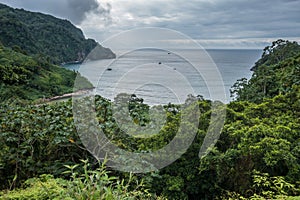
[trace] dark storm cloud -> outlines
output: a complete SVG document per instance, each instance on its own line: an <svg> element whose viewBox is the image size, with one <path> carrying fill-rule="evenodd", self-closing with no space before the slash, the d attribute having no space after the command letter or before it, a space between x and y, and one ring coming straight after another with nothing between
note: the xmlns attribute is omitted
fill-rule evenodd
<svg viewBox="0 0 300 200"><path fill-rule="evenodd" d="M99 15L103 15L104 18L110 19L110 13L111 5L107 3L105 8L100 5L96 0L42 0L44 1L38 0L22 0L24 1L16 0L2 0L0 1L14 7L23 8L28 10L48 13L54 15L58 17L69 19L71 21L76 24L80 24L86 17L87 13L94 13Z"/></svg>
<svg viewBox="0 0 300 200"><path fill-rule="evenodd" d="M73 22L77 24L84 20L86 16L86 13L97 10L99 6L97 2L93 0L69 0L67 1L68 9L69 11L68 16Z"/></svg>
<svg viewBox="0 0 300 200"><path fill-rule="evenodd" d="M107 18L110 18L110 12L111 6L110 4L106 4L106 8L103 7L99 5L97 1L93 0L68 0L67 2L69 6L70 10L70 12L68 16L74 23L78 24L83 21L86 17L86 14L92 12L96 14L102 15Z"/></svg>

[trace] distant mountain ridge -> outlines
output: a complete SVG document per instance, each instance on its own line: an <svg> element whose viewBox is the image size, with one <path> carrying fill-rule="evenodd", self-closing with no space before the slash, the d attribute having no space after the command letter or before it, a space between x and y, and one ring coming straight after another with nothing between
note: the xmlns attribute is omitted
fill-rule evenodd
<svg viewBox="0 0 300 200"><path fill-rule="evenodd" d="M46 58L51 62L57 64L78 61L83 61L88 54L97 46L98 52L96 59L108 59L115 58L115 54L109 49L103 47L94 40L85 38L83 32L68 21L56 18L50 15L34 12L26 11L23 9L15 9L0 3L0 41L4 46L22 50L25 54L39 56Z"/></svg>

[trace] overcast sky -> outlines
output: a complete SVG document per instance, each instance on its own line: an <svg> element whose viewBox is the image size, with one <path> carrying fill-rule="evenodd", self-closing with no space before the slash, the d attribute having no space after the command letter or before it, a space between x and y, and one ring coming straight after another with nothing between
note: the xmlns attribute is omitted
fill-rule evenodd
<svg viewBox="0 0 300 200"><path fill-rule="evenodd" d="M55 16L69 20L81 28L87 37L95 39L100 42L106 39L111 35L135 28L154 27L170 28L181 32L194 39L199 41L203 46L210 48L261 48L267 45L272 41L281 38L300 41L300 0L190 0L137 0L133 1L127 0L0 0L1 2L11 6L33 11L37 11L51 14Z"/></svg>

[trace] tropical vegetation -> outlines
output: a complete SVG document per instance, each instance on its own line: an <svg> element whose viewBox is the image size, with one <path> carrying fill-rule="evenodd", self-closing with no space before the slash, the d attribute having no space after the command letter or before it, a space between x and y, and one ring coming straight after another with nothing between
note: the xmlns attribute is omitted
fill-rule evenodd
<svg viewBox="0 0 300 200"><path fill-rule="evenodd" d="M80 76L77 72L64 69L64 68L51 64L44 59L26 55L19 51L4 46L0 44L0 100L4 101L30 100L43 99L72 92L75 78ZM85 78L81 77L82 81L82 87L77 89L89 88L93 87Z"/></svg>
<svg viewBox="0 0 300 200"><path fill-rule="evenodd" d="M143 174L135 174L117 171L107 165L109 158L98 160L85 148L75 126L72 100L48 103L44 103L33 101L41 97L61 94L70 91L77 73L52 65L50 61L31 52L25 48L0 45L0 95L1 99L0 108L0 199L300 199L300 64L300 48L299 43L279 40L266 47L261 57L252 69L254 74L250 80L240 79L232 88L232 95L236 99L226 105L198 97L188 96L195 101L200 111L199 124L186 123L186 132L196 131L196 137L185 153L176 161L162 169ZM181 105L168 105L151 107L145 104L142 99L133 94L120 94L114 101L127 99L128 107L114 107L113 101L95 95L93 109L96 113L97 127L116 145L122 149L132 152L149 152L158 150L170 142L175 136L180 127L181 117L191 114L184 112ZM226 110L226 120L219 139L207 155L199 158L199 151L211 123L212 107L215 102L219 106L215 109ZM150 116L153 109L163 110L165 114L164 119L154 117L157 122L165 120L161 129L147 133L152 137L143 137L131 127L124 128L119 126L116 116L121 115L127 110L134 124L142 127L154 123ZM124 164L134 162L131 160L123 160ZM135 165L137 169L144 166ZM17 97L18 101L12 100Z"/></svg>
<svg viewBox="0 0 300 200"><path fill-rule="evenodd" d="M43 58L51 63L58 64L84 60L89 53L97 46L100 50L102 55L98 58L114 58L115 54L110 49L102 47L94 39L85 39L83 32L68 21L56 18L52 16L40 13L26 11L23 9L14 9L3 4L0 4L0 42L5 46L18 50L27 55L33 55L39 58Z"/></svg>

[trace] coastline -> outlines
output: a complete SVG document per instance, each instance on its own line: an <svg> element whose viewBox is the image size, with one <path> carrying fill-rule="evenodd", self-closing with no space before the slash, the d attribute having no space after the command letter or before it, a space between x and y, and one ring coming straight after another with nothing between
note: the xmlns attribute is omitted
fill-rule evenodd
<svg viewBox="0 0 300 200"><path fill-rule="evenodd" d="M89 93L94 90L95 87L91 88L89 88L81 89L71 93L67 93L62 95L56 96L49 98L43 100L43 102L50 102L64 99L71 98L73 96L78 96L85 95Z"/></svg>

